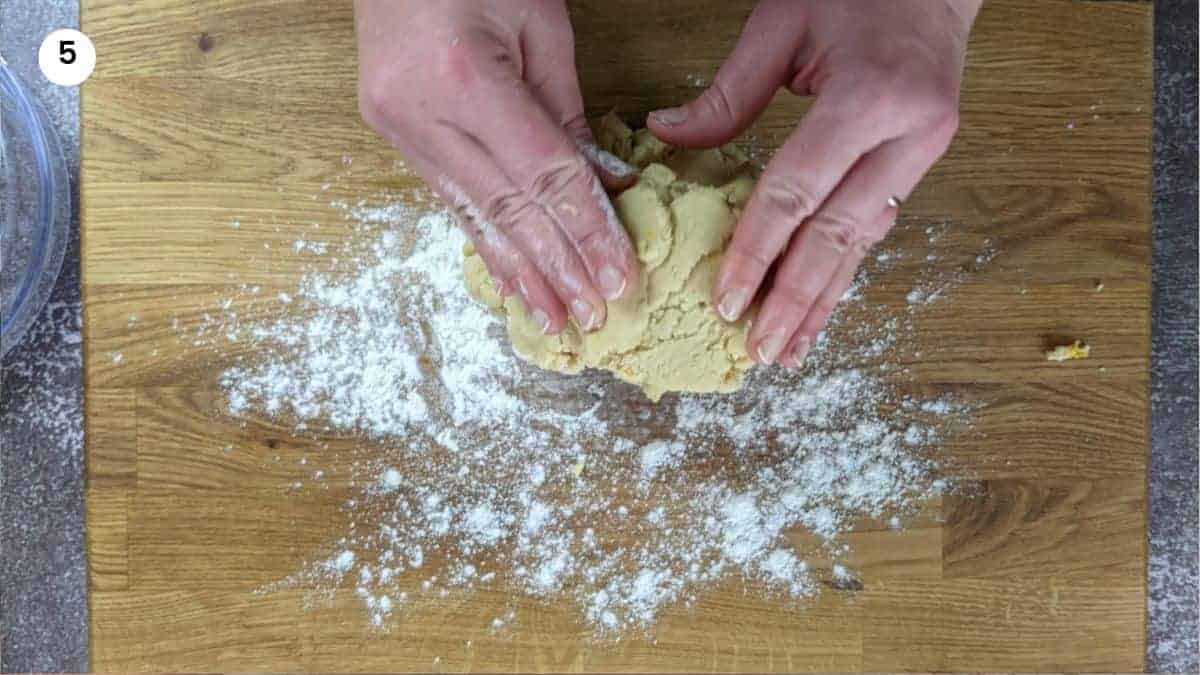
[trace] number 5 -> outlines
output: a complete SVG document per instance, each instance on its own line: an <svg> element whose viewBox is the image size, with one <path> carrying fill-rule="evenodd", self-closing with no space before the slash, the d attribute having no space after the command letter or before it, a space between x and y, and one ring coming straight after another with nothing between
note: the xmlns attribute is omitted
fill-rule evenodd
<svg viewBox="0 0 1200 675"><path fill-rule="evenodd" d="M73 64L76 60L76 52L74 48L75 41L71 40L64 40L60 42L59 47L60 61L64 64L68 65Z"/></svg>

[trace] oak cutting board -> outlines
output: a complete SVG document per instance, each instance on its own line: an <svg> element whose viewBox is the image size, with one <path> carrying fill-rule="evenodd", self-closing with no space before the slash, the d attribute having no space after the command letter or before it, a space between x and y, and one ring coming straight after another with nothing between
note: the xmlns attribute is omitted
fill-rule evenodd
<svg viewBox="0 0 1200 675"><path fill-rule="evenodd" d="M351 2L329 0L83 0L83 27L96 43L100 64L83 90L83 213L89 550L92 663L97 670L1060 670L1139 670L1144 652L1151 154L1151 4L1145 1L988 0L972 37L959 138L905 208L906 218L950 223L965 257L989 237L999 254L920 316L921 355L896 382L919 391L954 391L985 402L971 429L944 448L966 490L929 505L927 518L898 534L867 528L850 536L863 589L828 593L802 612L724 586L662 619L656 642L589 643L571 608L518 600L522 621L511 635L491 636L486 621L509 601L497 591L424 607L399 630L382 636L366 630L358 599L346 588L329 605L306 610L302 590L255 596L251 590L285 576L344 527L348 484L331 479L329 489L292 494L282 487L309 474L295 460L312 448L267 421L221 416L217 374L238 355L180 341L174 319L194 328L222 295L246 282L274 292L294 287L303 269L281 250L298 237L287 223L322 222L329 242L354 235L328 202L412 186L414 179L393 171L395 154L362 125L357 116ZM693 95L697 75L709 79L731 46L751 3L718 0L572 2L585 95L591 115L616 107L634 115ZM753 131L768 147L780 143L802 104L782 95ZM1042 349L1061 338L1083 338L1093 345L1091 360L1047 364ZM892 269L875 298L902 308L916 265ZM927 241L902 231L894 243L920 254Z"/></svg>

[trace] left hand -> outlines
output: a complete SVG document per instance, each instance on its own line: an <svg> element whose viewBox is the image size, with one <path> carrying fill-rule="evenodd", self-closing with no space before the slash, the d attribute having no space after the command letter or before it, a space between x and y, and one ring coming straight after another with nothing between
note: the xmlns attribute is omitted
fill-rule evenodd
<svg viewBox="0 0 1200 675"><path fill-rule="evenodd" d="M626 187L637 178L632 168L597 147L586 121L574 62L574 36L564 1L482 2L473 0L355 0L360 76L360 106L364 119L394 145L452 209L496 282L498 294L520 296L532 320L547 335L564 331L570 315L582 330L596 330L607 321L607 302L626 296L637 288L638 258L603 189Z"/></svg>
<svg viewBox="0 0 1200 675"><path fill-rule="evenodd" d="M798 95L816 94L814 104L766 168L738 224L713 290L713 302L725 320L738 319L762 290L765 297L747 339L747 349L760 362L799 367L851 282L869 247L882 239L894 224L898 207L947 148L957 129L959 93L968 33L983 0L762 0L751 16L735 49L707 90L686 106L651 113L648 124L655 136L682 147L713 147L729 141L750 126L782 85ZM772 265L776 266L772 285L761 289Z"/></svg>

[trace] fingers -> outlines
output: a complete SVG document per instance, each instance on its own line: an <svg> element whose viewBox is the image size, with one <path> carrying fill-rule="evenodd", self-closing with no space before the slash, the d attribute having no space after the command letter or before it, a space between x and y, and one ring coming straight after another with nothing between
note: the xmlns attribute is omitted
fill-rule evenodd
<svg viewBox="0 0 1200 675"><path fill-rule="evenodd" d="M535 14L526 28L529 43L540 45L539 49L526 54L525 77L530 93L575 144L578 151L592 167L606 189L616 192L630 187L638 177L634 168L613 154L599 148L587 123L575 65L573 33L562 26L569 26L565 5L550 3L546 15Z"/></svg>
<svg viewBox="0 0 1200 675"><path fill-rule="evenodd" d="M574 267L571 261L560 259L558 248L546 242L546 249L533 254L534 239L546 233L548 225L558 230L575 256L587 273L582 286L569 279L551 283L579 293L603 320L604 304L591 296L616 299L635 287L638 271L634 250L611 205L600 181L581 157L574 142L525 87L500 85L479 87L477 105L468 106L460 128L473 130L471 134L515 189L498 199L491 199L495 223L502 228L519 226L508 234L519 247L526 241L532 261L549 277Z"/></svg>
<svg viewBox="0 0 1200 675"><path fill-rule="evenodd" d="M581 329L588 331L599 329L607 319L605 299L597 290L597 282L593 279L578 255L579 251L565 232L546 216L546 211L530 200L528 194L516 190L506 193L489 192L483 211L500 223L506 234L539 270L554 289ZM625 290L623 278L613 281L601 275L601 280L617 287L618 292ZM566 168L552 166L546 169L555 175Z"/></svg>
<svg viewBox="0 0 1200 675"><path fill-rule="evenodd" d="M615 192L622 191L632 186L637 180L638 175L636 169L612 153L602 149L596 144L590 128L584 123L581 130L576 133L575 142L580 153L595 171L605 189Z"/></svg>
<svg viewBox="0 0 1200 675"><path fill-rule="evenodd" d="M716 75L712 84L696 99L682 106L655 111L650 114L647 124L657 137L671 144L691 148L715 147L730 141L747 129L770 102L778 88L790 79L793 66L792 58L798 50L803 34L803 16L787 3L765 2L760 4L750 16L735 48Z"/></svg>
<svg viewBox="0 0 1200 675"><path fill-rule="evenodd" d="M851 285L863 258L860 254L854 253L843 258L829 285L825 288L804 317L792 338L776 358L776 362L790 368L798 368L802 367L812 347L816 344L818 337L827 324L832 313Z"/></svg>
<svg viewBox="0 0 1200 675"><path fill-rule="evenodd" d="M565 329L569 313L581 328L588 331L602 324L605 318L604 302L591 286L586 270L565 237L539 209L533 206L507 178L477 139L452 124L436 124L426 135L426 155L436 158L436 165L428 166L423 159L417 166L452 208L470 235L502 293L519 293L531 316L547 334L556 334Z"/></svg>
<svg viewBox="0 0 1200 675"><path fill-rule="evenodd" d="M815 213L864 154L884 140L889 131L868 115L848 115L843 106L819 98L792 135L771 161L754 191L739 222L725 256L713 290L713 302L720 315L728 321L736 320L743 313L757 293L767 271L787 246L803 222Z"/></svg>
<svg viewBox="0 0 1200 675"><path fill-rule="evenodd" d="M541 271L536 268L522 251L498 228L489 221L465 190L447 176L433 184L436 190L453 212L459 225L471 239L497 287L497 291L503 298L516 293L520 295L532 319L545 334L557 334L565 328L567 314L557 292L548 284Z"/></svg>
<svg viewBox="0 0 1200 675"><path fill-rule="evenodd" d="M775 363L794 336L801 321L812 312L832 311L832 307L824 307L830 300L825 292L833 277L843 266L847 251L838 250L837 244L815 228L808 228L797 237L776 274L774 284L767 295L747 337L747 348L752 357L761 364ZM856 250L853 255L862 258Z"/></svg>
<svg viewBox="0 0 1200 675"><path fill-rule="evenodd" d="M528 255L494 222L495 212L504 210L488 200L501 200L516 190L475 141L444 122L421 130L419 146L408 143L403 135L395 137L394 144L402 151L412 167L423 176L454 214L457 222L470 238L485 264L499 294L504 297L518 293L533 320L545 334L557 334L567 326L567 304ZM586 272L579 270L575 272L575 279L586 279ZM581 325L594 313L587 311ZM511 228L514 219L508 221Z"/></svg>
<svg viewBox="0 0 1200 675"><path fill-rule="evenodd" d="M459 187L447 179L437 189L442 198L452 209L459 225L471 239L477 251L484 262L500 296L507 297L515 293L520 295L534 322L546 334L557 333L565 326L565 314L555 292L546 282L542 275L499 229L484 220L481 213ZM552 314L543 308L552 308Z"/></svg>
<svg viewBox="0 0 1200 675"><path fill-rule="evenodd" d="M539 310L548 318L546 333L558 333L563 329L568 311L582 330L594 330L605 323L606 304L593 285L587 270L568 239L542 207L533 201L525 191L514 185L492 161L488 153L478 140L455 128L447 128L442 143L451 149L440 153L444 175L438 182L445 193L454 194L457 190L460 209L487 232L490 227L498 230L520 253L524 262L539 273L540 285L526 276L517 277L526 284L518 287L531 314ZM537 292L542 284L553 290L553 299Z"/></svg>
<svg viewBox="0 0 1200 675"><path fill-rule="evenodd" d="M904 200L945 148L945 142L934 136L912 136L886 143L863 157L790 243L747 340L748 349L760 363L778 362L792 366L800 365L846 290L869 247L883 238L894 222L899 201Z"/></svg>

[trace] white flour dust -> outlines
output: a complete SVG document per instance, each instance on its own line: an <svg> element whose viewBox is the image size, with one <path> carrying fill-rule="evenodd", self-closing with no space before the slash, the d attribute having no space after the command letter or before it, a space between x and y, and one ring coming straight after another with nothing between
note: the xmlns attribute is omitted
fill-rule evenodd
<svg viewBox="0 0 1200 675"><path fill-rule="evenodd" d="M322 260L294 291L279 295L276 320L249 326L227 309L205 321L205 338L253 343L255 356L222 375L231 415L264 417L317 437L326 432L361 436L353 477L359 491L346 506L356 516L353 528L276 587L307 587L320 595L350 584L361 598L369 623L384 630L419 612L422 600L487 586L547 599L568 599L578 607L580 619L599 637L650 632L662 611L694 603L716 583L739 578L750 592L799 600L817 593L822 583L842 587L854 572L834 563L847 551L840 537L864 516L898 528L900 520L942 489L935 467L938 443L966 413L955 400L914 397L882 377L911 325L910 314L887 316L864 301L865 274L858 282L833 326L802 374L758 368L742 392L729 396L668 396L656 407L629 386L597 373L574 378L539 371L513 356L499 321L468 298L461 280L462 235L444 212L393 204L342 206L365 244L334 251L297 244L294 249ZM510 613L490 619L492 630L503 630L519 619ZM787 532L814 534L807 548L790 544Z"/></svg>

